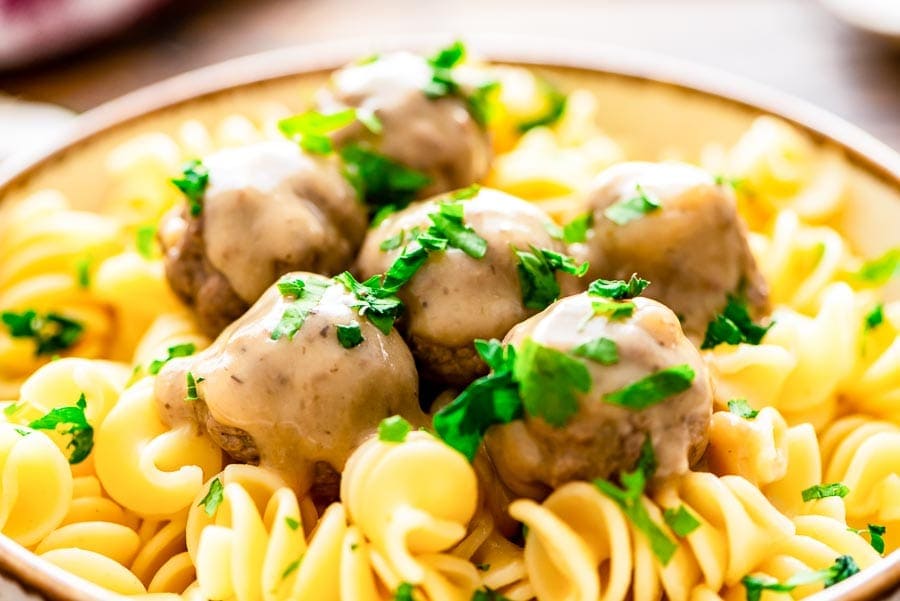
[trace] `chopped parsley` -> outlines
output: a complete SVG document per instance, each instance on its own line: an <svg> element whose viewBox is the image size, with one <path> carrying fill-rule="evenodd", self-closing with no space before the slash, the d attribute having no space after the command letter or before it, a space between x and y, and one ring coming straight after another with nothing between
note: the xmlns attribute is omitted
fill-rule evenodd
<svg viewBox="0 0 900 601"><path fill-rule="evenodd" d="M600 278L590 283L588 290L588 295L618 300L633 298L640 295L651 283L633 273L628 282L621 280L607 280Z"/></svg>
<svg viewBox="0 0 900 601"><path fill-rule="evenodd" d="M80 288L85 289L89 289L91 278L90 268L92 259L89 255L80 259L76 263L76 280Z"/></svg>
<svg viewBox="0 0 900 601"><path fill-rule="evenodd" d="M378 436L380 441L387 442L393 442L397 443L404 442L412 427L410 423L398 414L384 419L379 423L378 430Z"/></svg>
<svg viewBox="0 0 900 601"><path fill-rule="evenodd" d="M186 393L185 402L191 402L199 400L197 389L197 384L205 380L201 377L195 378L192 372L188 371L186 374Z"/></svg>
<svg viewBox="0 0 900 601"><path fill-rule="evenodd" d="M197 346L193 343L183 343L168 347L166 357L160 359L156 359L151 362L148 367L148 372L152 375L158 374L162 367L171 360L177 358L190 356L194 354Z"/></svg>
<svg viewBox="0 0 900 601"><path fill-rule="evenodd" d="M483 258L487 250L487 241L479 235L470 227L465 225L463 221L464 211L464 205L458 202L440 202L438 212L427 215L433 224L428 231L429 236L445 238L449 246L460 249L468 255L477 259Z"/></svg>
<svg viewBox="0 0 900 601"><path fill-rule="evenodd" d="M604 316L611 320L623 319L632 316L635 309L635 304L630 301L613 301L601 300L592 302L592 313L587 317L589 319L595 316Z"/></svg>
<svg viewBox="0 0 900 601"><path fill-rule="evenodd" d="M403 303L396 295L396 289L382 285L381 276L375 275L361 283L349 272L344 272L334 278L356 297L353 307L357 309L359 314L368 318L370 322L385 334L389 334L395 321L403 310Z"/></svg>
<svg viewBox="0 0 900 601"><path fill-rule="evenodd" d="M617 202L611 205L604 210L604 216L611 221L618 225L625 225L650 213L661 209L661 204L656 200L647 195L639 183L636 187L637 195Z"/></svg>
<svg viewBox="0 0 900 601"><path fill-rule="evenodd" d="M815 485L805 489L800 493L804 502L831 497L844 497L848 495L850 491L848 487L841 483L826 483L828 484Z"/></svg>
<svg viewBox="0 0 900 601"><path fill-rule="evenodd" d="M864 317L865 331L872 331L884 323L884 317L883 304L879 303Z"/></svg>
<svg viewBox="0 0 900 601"><path fill-rule="evenodd" d="M393 593L393 601L414 601L413 593L414 591L414 586L408 582L402 582Z"/></svg>
<svg viewBox="0 0 900 601"><path fill-rule="evenodd" d="M613 392L604 395L603 399L607 402L635 410L641 410L663 401L690 388L695 376L694 370L687 364L683 364L661 370Z"/></svg>
<svg viewBox="0 0 900 601"><path fill-rule="evenodd" d="M298 569L303 559L303 555L302 555L296 559L286 566L281 575L281 580L285 580L287 578Z"/></svg>
<svg viewBox="0 0 900 601"><path fill-rule="evenodd" d="M394 250L398 248L403 244L405 237L405 232L406 231L402 230L394 235L382 241L379 246L379 250L385 251Z"/></svg>
<svg viewBox="0 0 900 601"><path fill-rule="evenodd" d="M59 351L67 349L76 344L82 335L85 327L79 322L52 312L42 315L31 309L19 313L8 311L0 312L0 318L13 338L32 338L35 343L35 355L52 355Z"/></svg>
<svg viewBox="0 0 900 601"><path fill-rule="evenodd" d="M532 118L518 124L517 128L520 133L524 133L537 127L554 125L563 115L565 111L567 103L567 96L551 83L542 78L539 81L540 90L545 99L546 105L544 112Z"/></svg>
<svg viewBox="0 0 900 601"><path fill-rule="evenodd" d="M747 575L741 581L745 588L747 601L759 601L764 590L782 593L791 593L796 587L821 582L827 588L850 577L861 570L849 554L837 557L833 565L820 570L801 572L791 577L783 583L769 576L761 576Z"/></svg>
<svg viewBox="0 0 900 601"><path fill-rule="evenodd" d="M154 247L153 243L157 230L156 226L151 224L142 226L136 231L136 248L139 254L144 258L149 260L153 258L153 253Z"/></svg>
<svg viewBox="0 0 900 601"><path fill-rule="evenodd" d="M598 337L572 349L572 354L579 357L583 357L605 365L613 365L619 362L618 348L614 340L603 337Z"/></svg>
<svg viewBox="0 0 900 601"><path fill-rule="evenodd" d="M680 505L677 509L666 508L663 515L664 520L666 523L679 538L683 538L695 530L700 527L701 523L684 505Z"/></svg>
<svg viewBox="0 0 900 601"><path fill-rule="evenodd" d="M351 324L338 324L336 327L336 332L337 338L342 347L348 349L353 348L362 343L365 339L361 331L360 325L355 320Z"/></svg>
<svg viewBox="0 0 900 601"><path fill-rule="evenodd" d="M326 114L315 111L309 111L283 119L278 122L278 129L288 138L296 142L307 152L323 155L331 153L334 149L329 134L346 126L357 120L357 110L353 108L348 108L337 112ZM374 117L374 113L370 113L371 117Z"/></svg>
<svg viewBox="0 0 900 601"><path fill-rule="evenodd" d="M900 247L889 250L881 256L875 259L866 262L855 274L856 278L872 285L882 285L888 282L892 278L900 274Z"/></svg>
<svg viewBox="0 0 900 601"><path fill-rule="evenodd" d="M198 507L203 507L209 518L214 516L219 506L224 500L224 487L220 479L216 477L210 483L207 493L198 504Z"/></svg>
<svg viewBox="0 0 900 601"><path fill-rule="evenodd" d="M331 281L322 277L285 276L277 284L279 290L283 296L295 299L286 305L280 320L271 333L271 339L276 341L286 336L290 341L302 327L310 313L318 304L327 288L331 285Z"/></svg>
<svg viewBox="0 0 900 601"><path fill-rule="evenodd" d="M473 119L482 127L486 124L490 116L490 98L499 87L499 82L492 80L481 81L469 95L464 92L459 82L455 80L452 70L465 60L466 52L465 46L459 39L447 47L440 50L426 61L432 69L432 77L422 90L426 96L433 99L449 96L459 96L466 104L469 112Z"/></svg>
<svg viewBox="0 0 900 601"><path fill-rule="evenodd" d="M185 196L187 200L190 214L195 217L200 215L202 211L202 203L204 194L209 182L209 173L207 169L200 160L195 159L187 163L183 168L182 173L182 177L170 179L171 183L177 187Z"/></svg>
<svg viewBox="0 0 900 601"><path fill-rule="evenodd" d="M539 344L531 339L526 339L517 356L514 368L514 376L519 385L519 391L523 405L530 416L542 418L552 426L561 427L578 411L579 406L577 394L587 392L591 389L592 381L586 366L580 361L563 352Z"/></svg>
<svg viewBox="0 0 900 601"><path fill-rule="evenodd" d="M555 276L555 272L560 271L581 277L587 272L588 266L587 262L578 265L571 257L548 249L531 246L531 252L519 250L513 250L518 258L517 271L520 284L524 306L530 309L542 310L558 299L562 292Z"/></svg>
<svg viewBox="0 0 900 601"><path fill-rule="evenodd" d="M562 238L564 242L568 244L581 243L586 241L588 232L593 224L593 212L587 212L574 218L568 223L563 226L562 231Z"/></svg>
<svg viewBox="0 0 900 601"><path fill-rule="evenodd" d="M509 599L493 589L486 588L474 591L470 601L510 601ZM477 566L480 570L482 564Z"/></svg>
<svg viewBox="0 0 900 601"><path fill-rule="evenodd" d="M23 407L19 403L11 402L3 408L3 413L8 417L12 416L19 411Z"/></svg>
<svg viewBox="0 0 900 601"><path fill-rule="evenodd" d="M758 345L775 322L764 326L753 323L745 299L729 294L724 310L709 323L700 349L711 349L721 344L736 345L742 343Z"/></svg>
<svg viewBox="0 0 900 601"><path fill-rule="evenodd" d="M299 520L289 516L285 516L285 522L289 529L294 530L292 531L297 531L300 525L300 521Z"/></svg>
<svg viewBox="0 0 900 601"><path fill-rule="evenodd" d="M93 447L93 427L88 423L85 412L87 402L83 392L74 406L66 406L54 408L40 418L29 423L28 427L35 430L48 430L59 431L61 434L72 437L65 448L72 450L68 459L70 464L78 464L86 459ZM70 426L66 430L64 426Z"/></svg>
<svg viewBox="0 0 900 601"><path fill-rule="evenodd" d="M420 191L431 183L431 178L422 172L404 166L380 154L356 144L351 144L341 149L340 153L344 166L344 175L357 192L358 196L369 206L373 215L372 224L376 225L390 214L406 207Z"/></svg>
<svg viewBox="0 0 900 601"><path fill-rule="evenodd" d="M753 419L757 417L759 413L759 410L753 410L746 399L732 399L727 402L728 411L733 414L745 419Z"/></svg>
<svg viewBox="0 0 900 601"><path fill-rule="evenodd" d="M886 527L882 525L872 524L867 524L867 529L863 530L858 530L851 528L848 529L861 535L867 533L870 535L870 544L878 553L883 555L885 550L885 542L883 536L886 532Z"/></svg>

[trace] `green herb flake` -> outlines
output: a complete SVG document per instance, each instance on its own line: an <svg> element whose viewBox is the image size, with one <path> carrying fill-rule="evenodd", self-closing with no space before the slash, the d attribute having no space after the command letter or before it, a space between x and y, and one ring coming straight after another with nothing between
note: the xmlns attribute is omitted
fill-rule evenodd
<svg viewBox="0 0 900 601"><path fill-rule="evenodd" d="M884 320L883 304L879 303L864 317L864 326L866 331L871 331L883 324Z"/></svg>
<svg viewBox="0 0 900 601"><path fill-rule="evenodd" d="M33 432L30 430L26 430L22 428L17 427L13 429L21 436L27 436L31 434Z"/></svg>
<svg viewBox="0 0 900 601"><path fill-rule="evenodd" d="M497 591L489 588L485 588L474 591L470 601L510 601L509 599Z"/></svg>
<svg viewBox="0 0 900 601"><path fill-rule="evenodd" d="M374 110L357 109L356 116L357 120L372 133L377 135L383 133L383 124Z"/></svg>
<svg viewBox="0 0 900 601"><path fill-rule="evenodd" d="M346 349L350 349L355 347L362 343L365 339L362 333L359 323L355 321L349 324L338 324L336 327L336 332L337 338L342 347Z"/></svg>
<svg viewBox="0 0 900 601"><path fill-rule="evenodd" d="M783 583L769 576L746 575L741 581L745 588L747 601L759 601L764 590L781 593L789 593L799 586L822 582L826 588L844 580L859 572L859 568L850 555L838 556L833 565L820 570L800 572L791 577Z"/></svg>
<svg viewBox="0 0 900 601"><path fill-rule="evenodd" d="M296 142L307 152L323 155L331 153L334 149L329 134L349 125L357 119L357 110L353 108L348 108L340 111L328 114L324 114L317 111L309 111L283 119L278 122L278 129L288 138Z"/></svg>
<svg viewBox="0 0 900 601"><path fill-rule="evenodd" d="M690 388L695 376L694 370L687 364L683 364L661 370L613 392L604 395L603 399L607 402L635 410L641 410L661 402Z"/></svg>
<svg viewBox="0 0 900 601"><path fill-rule="evenodd" d="M285 522L287 527L293 531L297 531L300 525L300 521L299 520L289 516L285 516Z"/></svg>
<svg viewBox="0 0 900 601"><path fill-rule="evenodd" d="M191 402L199 400L197 388L197 384L205 380L201 377L195 378L192 372L188 371L186 374L186 393L185 402Z"/></svg>
<svg viewBox="0 0 900 601"><path fill-rule="evenodd" d="M76 271L76 280L80 289L87 289L90 287L91 277L90 269L93 257L87 256L78 260L75 265Z"/></svg>
<svg viewBox="0 0 900 601"><path fill-rule="evenodd" d="M634 298L638 296L650 285L649 281L632 274L628 282L621 280L608 280L600 278L590 283L588 289L588 295L593 296L618 300Z"/></svg>
<svg viewBox="0 0 900 601"><path fill-rule="evenodd" d="M461 201L470 200L476 197L479 193L481 189L481 185L476 183L466 187L453 191L448 194L449 198L454 201Z"/></svg>
<svg viewBox="0 0 900 601"><path fill-rule="evenodd" d="M518 124L517 128L520 133L524 133L532 129L539 127L551 126L560 120L564 113L567 105L567 96L551 83L541 77L538 82L541 95L545 98L545 110L540 114L532 118Z"/></svg>
<svg viewBox="0 0 900 601"><path fill-rule="evenodd" d="M488 80L479 83L471 93L464 98L469 112L475 122L482 127L491 121L493 113L493 100L500 87L500 83L495 80Z"/></svg>
<svg viewBox="0 0 900 601"><path fill-rule="evenodd" d="M380 243L379 248L382 251L388 251L397 249L403 244L405 237L405 231L401 230L396 234L384 240Z"/></svg>
<svg viewBox="0 0 900 601"><path fill-rule="evenodd" d="M829 483L827 484L815 485L805 489L800 493L804 502L831 497L845 497L850 491L848 487L841 483Z"/></svg>
<svg viewBox="0 0 900 601"><path fill-rule="evenodd" d="M571 352L575 356L587 358L603 365L613 365L619 362L618 348L615 342L609 338L599 337L573 348Z"/></svg>
<svg viewBox="0 0 900 601"><path fill-rule="evenodd" d="M745 419L754 419L758 416L759 412L751 407L746 399L732 399L727 402L728 411L733 414Z"/></svg>
<svg viewBox="0 0 900 601"><path fill-rule="evenodd" d="M281 579L282 581L286 579L293 573L298 570L304 556L302 555L296 559L286 566L281 575Z"/></svg>
<svg viewBox="0 0 900 601"><path fill-rule="evenodd" d="M278 287L283 296L295 299L286 304L279 322L272 331L270 338L277 341L284 337L291 341L302 327L311 312L318 304L327 289L331 286L332 282L324 277L286 277L279 281Z"/></svg>
<svg viewBox="0 0 900 601"><path fill-rule="evenodd" d="M224 501L224 487L220 479L216 477L210 483L207 493L198 504L198 507L203 507L205 512L209 517L213 517L221 503Z"/></svg>
<svg viewBox="0 0 900 601"><path fill-rule="evenodd" d="M470 227L464 224L463 219L464 205L458 202L440 202L438 213L432 213L428 215L433 225L428 229L428 234L435 237L442 237L447 239L448 245L461 250L472 258L480 259L485 256L487 249L487 241L479 235Z"/></svg>
<svg viewBox="0 0 900 601"><path fill-rule="evenodd" d="M516 352L512 346L504 346L495 340L475 340L475 346L478 353L491 369L491 373L476 380L449 404L438 411L433 418L433 425L437 434L444 442L473 461L485 433L492 425L508 423L522 416L523 409L517 385L513 378L513 371L516 361Z"/></svg>
<svg viewBox="0 0 900 601"><path fill-rule="evenodd" d="M520 396L526 412L533 417L540 417L554 427L562 427L579 410L578 393L588 392L591 388L592 382L590 374L583 363L558 350L539 344L530 338L523 343L515 362L514 376L519 385Z"/></svg>
<svg viewBox="0 0 900 601"><path fill-rule="evenodd" d="M616 224L621 226L643 217L648 214L661 209L661 204L656 200L647 195L639 183L636 187L637 195L624 200L619 201L611 205L604 210L604 216Z"/></svg>
<svg viewBox="0 0 900 601"><path fill-rule="evenodd" d="M352 306L357 309L359 314L368 318L370 322L385 334L389 334L394 323L403 310L403 303L396 295L396 289L383 285L381 276L375 275L361 283L349 272L344 272L334 278L355 296L356 300Z"/></svg>
<svg viewBox="0 0 900 601"><path fill-rule="evenodd" d="M79 322L52 312L42 315L31 309L19 313L8 311L0 312L0 318L13 338L32 338L35 343L35 355L53 355L58 351L65 350L73 346L82 336L85 327Z"/></svg>
<svg viewBox="0 0 900 601"><path fill-rule="evenodd" d="M85 413L87 402L83 392L74 406L66 406L54 408L40 418L29 423L28 427L35 430L48 430L57 431L71 438L66 447L71 450L68 460L70 464L79 464L87 458L93 447L93 436L94 430L87 420ZM69 426L68 430L64 426Z"/></svg>
<svg viewBox="0 0 900 601"><path fill-rule="evenodd" d="M588 316L589 319L595 316L605 316L609 321L628 318L632 316L636 307L634 303L630 301L612 301L602 300L592 302L592 314Z"/></svg>
<svg viewBox="0 0 900 601"><path fill-rule="evenodd" d="M701 523L684 505L680 505L677 509L666 508L663 515L664 520L666 523L678 537L683 538L695 530L700 527Z"/></svg>
<svg viewBox="0 0 900 601"><path fill-rule="evenodd" d="M408 582L402 582L393 593L393 601L414 601L413 593L414 591L414 586Z"/></svg>
<svg viewBox="0 0 900 601"><path fill-rule="evenodd" d="M881 256L875 259L868 261L855 273L855 277L860 280L869 284L878 286L885 284L892 278L900 274L900 248L894 248L889 250Z"/></svg>
<svg viewBox="0 0 900 601"><path fill-rule="evenodd" d="M154 248L154 242L157 230L156 226L151 224L139 227L136 233L135 243L137 251L142 257L149 260L153 258Z"/></svg>
<svg viewBox="0 0 900 601"><path fill-rule="evenodd" d="M15 402L11 402L3 408L4 415L8 417L12 417L16 413L22 408L21 404Z"/></svg>
<svg viewBox="0 0 900 601"><path fill-rule="evenodd" d="M870 537L870 544L878 553L883 555L885 550L885 542L883 537L886 532L886 527L882 525L872 524L867 524L867 531Z"/></svg>
<svg viewBox="0 0 900 601"><path fill-rule="evenodd" d="M523 303L526 308L542 310L558 299L561 293L560 287L554 272L561 271L581 278L588 270L588 262L578 265L571 257L548 249L531 246L531 252L514 249L518 262L516 267L522 295Z"/></svg>
<svg viewBox="0 0 900 601"><path fill-rule="evenodd" d="M593 224L593 213L587 212L574 218L562 228L562 239L567 244L584 243L587 239L587 234Z"/></svg>
<svg viewBox="0 0 900 601"><path fill-rule="evenodd" d="M764 326L753 323L745 300L736 296L728 295L725 309L708 324L701 349L711 349L721 344L736 345L742 343L758 345L775 322Z"/></svg>
<svg viewBox="0 0 900 601"><path fill-rule="evenodd" d="M408 433L412 430L411 424L398 414L384 419L379 423L378 430L378 436L380 441L398 443L404 442Z"/></svg>
<svg viewBox="0 0 900 601"><path fill-rule="evenodd" d="M202 203L204 194L209 183L209 173L207 169L200 160L195 159L187 163L183 168L182 173L182 177L170 179L171 183L177 187L185 196L187 200L190 214L195 217L200 215L202 211Z"/></svg>
<svg viewBox="0 0 900 601"><path fill-rule="evenodd" d="M490 570L491 566L489 563L480 563L478 564L474 564L477 570L485 572Z"/></svg>
<svg viewBox="0 0 900 601"><path fill-rule="evenodd" d="M344 175L357 192L358 196L368 205L373 215L372 225L376 225L390 214L406 207L420 191L431 183L431 178L422 172L406 167L384 156L355 144L351 144L341 148L340 153L344 166Z"/></svg>
<svg viewBox="0 0 900 601"><path fill-rule="evenodd" d="M156 359L151 362L148 367L148 373L152 375L157 375L164 365L173 359L183 357L192 356L196 351L196 345L193 343L183 343L168 347L166 357L160 359Z"/></svg>

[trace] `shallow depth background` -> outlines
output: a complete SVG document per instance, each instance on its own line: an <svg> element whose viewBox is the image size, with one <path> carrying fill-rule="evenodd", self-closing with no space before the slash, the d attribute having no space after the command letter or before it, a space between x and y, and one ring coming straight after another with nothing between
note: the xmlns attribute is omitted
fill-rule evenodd
<svg viewBox="0 0 900 601"><path fill-rule="evenodd" d="M657 51L723 68L796 94L858 124L895 148L900 149L900 48L860 34L833 18L816 0L181 0L99 46L44 64L0 74L0 90L26 99L53 102L80 112L126 92L168 76L231 57L289 45L342 38L430 32L499 32L550 36Z"/></svg>

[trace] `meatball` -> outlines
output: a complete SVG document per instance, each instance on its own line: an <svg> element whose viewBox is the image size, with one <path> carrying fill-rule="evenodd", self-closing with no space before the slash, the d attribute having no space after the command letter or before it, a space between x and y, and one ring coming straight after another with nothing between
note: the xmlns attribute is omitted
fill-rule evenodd
<svg viewBox="0 0 900 601"><path fill-rule="evenodd" d="M335 142L340 146L356 142L363 142L394 161L424 173L431 178L431 184L420 192L420 198L463 187L481 179L488 173L491 157L491 146L486 130L473 119L464 100L457 96L430 98L423 91L433 78L433 69L422 56L402 52L383 55L368 63L349 65L333 73L329 87L318 93L317 104L320 111L329 113L352 107L375 115L382 124L381 133L373 134L363 124L356 122L336 133Z"/></svg>
<svg viewBox="0 0 900 601"><path fill-rule="evenodd" d="M502 338L510 328L539 310L526 307L518 274L515 248L527 251L533 246L563 253L565 247L548 233L549 217L533 205L499 191L481 188L473 198L464 202L464 223L487 241L487 252L478 260L455 248L433 253L398 294L406 308L399 326L417 360L423 377L448 385L465 385L488 370L473 347L474 339ZM391 216L368 233L357 261L358 270L365 277L385 272L403 251L403 245L387 251L382 249L382 242L402 236L407 242L411 231L426 231L432 223L428 215L439 212L440 205L448 197L437 197L417 204ZM573 290L577 288L571 276L556 275L563 290Z"/></svg>
<svg viewBox="0 0 900 601"><path fill-rule="evenodd" d="M352 308L355 299L343 286L319 275L296 273L284 277L281 282L301 279L307 283L299 300L283 294L276 285L269 288L249 311L226 329L210 347L193 356L171 361L160 371L156 384L157 405L164 421L169 424L194 422L235 460L263 465L277 472L303 493L316 484L334 485L334 472L340 472L351 452L375 430L382 419L399 414L416 426L426 423L417 396L418 379L412 355L396 330L385 334ZM338 337L337 327L357 323L363 339L358 345L346 347ZM294 323L298 313L308 312L297 332L284 331L284 323ZM197 386L189 394L188 373Z"/></svg>
<svg viewBox="0 0 900 601"><path fill-rule="evenodd" d="M707 443L707 433L712 407L711 386L700 354L685 336L674 313L658 302L644 298L633 298L634 310L630 317L614 319L594 315L592 303L599 299L584 293L563 299L510 331L504 341L518 349L529 339L543 346L567 353L588 342L603 338L613 341L617 347L618 361L605 365L593 359L584 358L592 383L588 392L578 394L578 409L563 426L555 427L542 418L530 416L488 429L485 438L486 448L503 482L517 495L540 498L566 482L609 477L635 468L642 446L649 437L658 465L655 477L657 481L684 472L701 457ZM604 400L605 396L661 370L687 364L695 372L690 387L640 411Z"/></svg>
<svg viewBox="0 0 900 601"><path fill-rule="evenodd" d="M280 140L223 150L203 160L209 172L209 183L203 198L202 212L194 217L184 208L168 213L160 227L160 239L164 248L167 278L175 292L195 308L201 328L212 337L247 310L281 274L296 270L305 270L331 274L344 270L351 262L364 236L367 223L366 210L342 175L336 159L311 156L303 153L294 143Z"/></svg>
<svg viewBox="0 0 900 601"><path fill-rule="evenodd" d="M616 165L604 171L596 179L586 197L587 208L593 213L594 224L585 244L573 246L572 253L590 262L588 278L627 279L633 272L653 282L645 294L669 306L681 318L685 331L693 338L702 337L707 325L726 304L728 294L745 295L758 318L764 312L767 302L766 284L756 265L749 248L745 226L738 214L734 197L727 185L718 185L708 173L696 167L680 163L629 162ZM641 193L661 206L624 223L619 223L609 218L607 210L614 204L640 198Z"/></svg>

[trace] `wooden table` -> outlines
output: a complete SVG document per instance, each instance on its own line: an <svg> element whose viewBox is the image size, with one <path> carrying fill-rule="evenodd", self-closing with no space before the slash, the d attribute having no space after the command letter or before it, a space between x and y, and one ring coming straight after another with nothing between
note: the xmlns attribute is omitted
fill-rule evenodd
<svg viewBox="0 0 900 601"><path fill-rule="evenodd" d="M220 60L277 47L341 38L427 32L499 32L552 36L652 50L722 68L796 94L848 119L900 150L900 51L858 34L832 18L813 0L210 0L179 5L148 24L133 29L117 40L52 64L0 76L0 89L27 99L55 102L80 111L156 80Z"/></svg>

